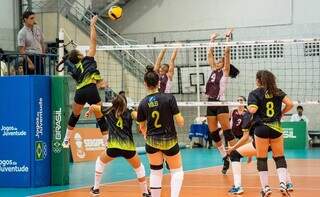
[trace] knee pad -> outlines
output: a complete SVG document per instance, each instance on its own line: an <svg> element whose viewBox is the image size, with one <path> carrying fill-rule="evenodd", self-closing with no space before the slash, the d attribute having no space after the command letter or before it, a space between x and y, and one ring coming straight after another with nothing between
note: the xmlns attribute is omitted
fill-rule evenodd
<svg viewBox="0 0 320 197"><path fill-rule="evenodd" d="M273 158L275 162L277 170L279 168L287 168L287 164L284 156L279 156L281 157L275 157Z"/></svg>
<svg viewBox="0 0 320 197"><path fill-rule="evenodd" d="M230 160L233 162L240 162L240 160L243 156L236 150L233 150L230 154Z"/></svg>
<svg viewBox="0 0 320 197"><path fill-rule="evenodd" d="M135 169L136 174L138 179L141 178L145 177L145 168L143 164L141 163L139 168Z"/></svg>
<svg viewBox="0 0 320 197"><path fill-rule="evenodd" d="M72 112L69 119L68 125L72 127L76 127L75 126L77 123L80 117L80 115L76 115Z"/></svg>
<svg viewBox="0 0 320 197"><path fill-rule="evenodd" d="M219 129L215 131L211 133L210 133L212 137L212 139L215 141L213 142L217 142L216 143L221 141L221 138L219 134L220 129Z"/></svg>
<svg viewBox="0 0 320 197"><path fill-rule="evenodd" d="M267 158L257 158L257 167L258 171L268 171Z"/></svg>
<svg viewBox="0 0 320 197"><path fill-rule="evenodd" d="M150 164L150 169L153 170L162 170L163 168L163 164L159 165L154 165Z"/></svg>
<svg viewBox="0 0 320 197"><path fill-rule="evenodd" d="M234 139L235 139L235 138L231 130L232 129L226 129L228 130L224 130L223 133L225 140L226 141L230 141Z"/></svg>
<svg viewBox="0 0 320 197"><path fill-rule="evenodd" d="M99 118L96 119L100 129L102 133L106 132L108 129L106 119L103 117Z"/></svg>
<svg viewBox="0 0 320 197"><path fill-rule="evenodd" d="M170 170L171 175L173 180L183 180L184 176L183 168L181 167L177 169Z"/></svg>

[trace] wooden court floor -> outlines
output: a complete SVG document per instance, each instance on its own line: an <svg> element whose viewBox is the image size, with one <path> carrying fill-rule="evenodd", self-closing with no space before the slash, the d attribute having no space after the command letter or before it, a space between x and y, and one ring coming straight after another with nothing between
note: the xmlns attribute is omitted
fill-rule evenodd
<svg viewBox="0 0 320 197"><path fill-rule="evenodd" d="M233 179L230 169L226 175L222 175L220 171L221 166L217 167L214 167L189 171L185 173L183 185L180 195L182 197L214 197L235 196L227 193L233 183ZM320 197L320 160L300 159L301 160L293 159L288 160L288 166L294 186L294 191L290 193L292 197ZM111 184L105 184L100 187L101 197L137 197L141 196L138 184L135 179ZM258 197L260 189L260 182L256 169L256 165L254 162L250 164L243 164L242 175L242 180L245 193L237 196ZM84 188L76 189L71 190L56 192L40 195L38 196L63 197L75 197L90 196L88 187ZM272 196L282 196L278 188L278 180L275 169L273 160L269 160L269 179L270 185L273 191ZM170 175L165 175L163 179L163 184L162 197L170 197Z"/></svg>

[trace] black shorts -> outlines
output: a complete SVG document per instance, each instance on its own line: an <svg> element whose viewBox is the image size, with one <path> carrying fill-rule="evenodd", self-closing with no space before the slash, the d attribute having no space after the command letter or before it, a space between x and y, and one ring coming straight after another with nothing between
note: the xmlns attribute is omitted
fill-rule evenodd
<svg viewBox="0 0 320 197"><path fill-rule="evenodd" d="M160 151L165 155L168 156L173 156L179 153L180 149L178 143L175 144L177 145L175 145L171 148L167 150L161 150L153 147L147 144L145 146L146 152L149 154L153 154Z"/></svg>
<svg viewBox="0 0 320 197"><path fill-rule="evenodd" d="M207 109L207 116L216 116L223 113L229 113L229 109L228 106L208 106ZM218 100L210 98L209 97L208 101L218 101Z"/></svg>
<svg viewBox="0 0 320 197"><path fill-rule="evenodd" d="M257 137L264 138L274 139L279 137L283 134L281 133L280 132L273 129L266 125L258 125L260 126L256 126L254 130L254 133Z"/></svg>
<svg viewBox="0 0 320 197"><path fill-rule="evenodd" d="M237 129L232 129L232 132L235 137L235 138L239 139L242 138L243 134L243 131L241 131Z"/></svg>
<svg viewBox="0 0 320 197"><path fill-rule="evenodd" d="M122 150L123 149L113 148L108 148L106 149L106 153L109 157L113 158L120 157L124 157L125 159L129 159L133 158L136 154L136 151Z"/></svg>
<svg viewBox="0 0 320 197"><path fill-rule="evenodd" d="M82 105L86 104L87 103L91 105L94 104L96 104L102 101L101 100L98 90L95 83L91 83L77 90L76 90L74 99L75 103Z"/></svg>
<svg viewBox="0 0 320 197"><path fill-rule="evenodd" d="M40 75L44 75L45 73L45 71L43 57L45 57L39 54L34 54L32 55L28 55L28 57L34 65L35 66L35 70L30 70L28 66L28 62L26 58L24 65L24 70L25 74L29 75L33 75L35 74Z"/></svg>

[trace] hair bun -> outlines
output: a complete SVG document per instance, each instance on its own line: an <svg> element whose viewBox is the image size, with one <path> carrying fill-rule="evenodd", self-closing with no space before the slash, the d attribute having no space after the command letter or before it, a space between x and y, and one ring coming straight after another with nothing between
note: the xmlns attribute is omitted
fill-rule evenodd
<svg viewBox="0 0 320 197"><path fill-rule="evenodd" d="M148 65L146 68L147 72L153 72L154 71L154 67L152 65Z"/></svg>

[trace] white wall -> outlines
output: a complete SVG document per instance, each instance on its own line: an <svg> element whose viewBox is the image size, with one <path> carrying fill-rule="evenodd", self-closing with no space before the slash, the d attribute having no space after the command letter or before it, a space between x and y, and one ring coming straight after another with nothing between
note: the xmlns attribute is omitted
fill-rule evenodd
<svg viewBox="0 0 320 197"><path fill-rule="evenodd" d="M0 12L0 25L1 23L0 32L0 48L2 48L5 50L14 50L15 48L15 40L18 29L18 1L16 0L3 0L1 1Z"/></svg>

